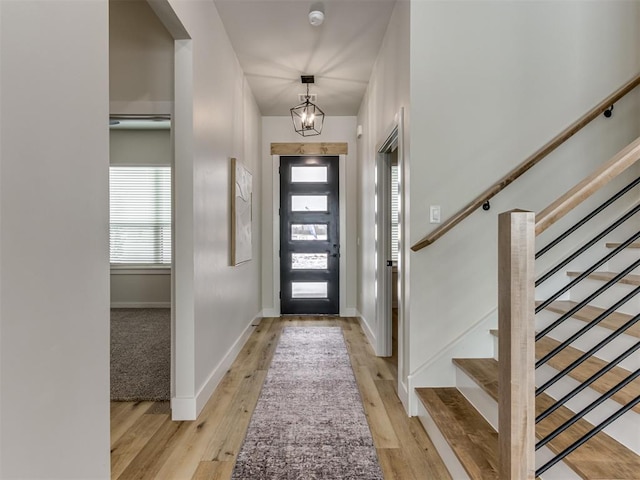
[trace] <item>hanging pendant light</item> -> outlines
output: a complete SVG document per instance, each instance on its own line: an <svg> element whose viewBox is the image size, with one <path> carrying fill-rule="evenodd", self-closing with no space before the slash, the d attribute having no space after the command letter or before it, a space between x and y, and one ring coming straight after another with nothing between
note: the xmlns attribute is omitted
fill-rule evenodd
<svg viewBox="0 0 640 480"><path fill-rule="evenodd" d="M302 75L301 82L307 86L307 90L304 102L290 109L292 119L295 131L302 136L310 136L319 135L322 131L324 120L324 112L316 105L310 101L309 84L314 83L314 75Z"/></svg>

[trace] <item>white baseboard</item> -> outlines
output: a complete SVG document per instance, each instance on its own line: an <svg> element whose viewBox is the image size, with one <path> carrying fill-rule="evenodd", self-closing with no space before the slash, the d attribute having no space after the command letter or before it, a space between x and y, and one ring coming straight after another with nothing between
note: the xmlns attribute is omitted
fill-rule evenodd
<svg viewBox="0 0 640 480"><path fill-rule="evenodd" d="M262 314L264 318L279 317L280 317L280 313L279 309L273 308L266 308L268 309L263 309Z"/></svg>
<svg viewBox="0 0 640 480"><path fill-rule="evenodd" d="M408 404L409 400L408 390L407 386L403 381L399 380L398 383L397 393L400 400L404 408L408 415L409 413L409 408Z"/></svg>
<svg viewBox="0 0 640 480"><path fill-rule="evenodd" d="M194 398L172 398L171 402L172 414L172 420L177 421L189 421L196 420L198 416L226 373L233 363L243 347L263 317L259 313L250 321L245 329L220 362L213 370Z"/></svg>
<svg viewBox="0 0 640 480"><path fill-rule="evenodd" d="M356 311L354 316L358 319L360 325L366 336L368 341L372 347L374 351L377 355L376 349L377 351L376 345L377 347L376 337L370 327L368 322L365 318L360 312Z"/></svg>
<svg viewBox="0 0 640 480"><path fill-rule="evenodd" d="M110 307L113 308L171 308L171 302L111 302Z"/></svg>
<svg viewBox="0 0 640 480"><path fill-rule="evenodd" d="M358 315L357 309L352 307L346 307L340 315L342 317L357 317Z"/></svg>

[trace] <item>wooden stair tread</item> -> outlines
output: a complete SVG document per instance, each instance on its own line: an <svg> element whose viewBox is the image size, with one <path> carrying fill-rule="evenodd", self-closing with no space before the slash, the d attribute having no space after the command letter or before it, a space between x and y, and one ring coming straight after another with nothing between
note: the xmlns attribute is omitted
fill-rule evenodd
<svg viewBox="0 0 640 480"><path fill-rule="evenodd" d="M598 326L612 330L615 330L634 317L631 315L618 312L614 312L598 323ZM604 309L587 305L574 314L571 317L588 323L605 311ZM545 309L556 313L563 314L576 306L578 302L568 301L555 301ZM632 336L640 338L640 323L637 323L627 330L625 333ZM537 304L542 303L537 301Z"/></svg>
<svg viewBox="0 0 640 480"><path fill-rule="evenodd" d="M473 480L483 480L498 479L498 434L473 406L466 399L456 388L417 388L416 393L463 466L469 477Z"/></svg>
<svg viewBox="0 0 640 480"><path fill-rule="evenodd" d="M617 366L592 383L590 387L599 393L604 394L628 376L630 372L623 368ZM607 365L607 362L596 357L591 357L571 371L568 376L582 383L592 375ZM557 370L562 370L584 353L576 348L568 346L546 363ZM640 394L640 379L636 379L610 398L624 406ZM538 360L561 343L549 337L544 337L536 343L535 355ZM636 405L632 410L640 414L640 405ZM493 328L490 333L497 337L499 331ZM454 359L455 364L461 359Z"/></svg>
<svg viewBox="0 0 640 480"><path fill-rule="evenodd" d="M622 242L608 242L604 245L606 245L606 248L616 248L622 244ZM629 245L625 248L640 248L640 243L633 243Z"/></svg>
<svg viewBox="0 0 640 480"><path fill-rule="evenodd" d="M590 279L597 280L606 282L614 278L620 272L611 272L601 271L599 272L594 272L586 277ZM640 275L636 274L629 274L618 281L618 283L627 284L629 285L640 286ZM566 274L571 277L576 277L583 273L583 272L570 271Z"/></svg>
<svg viewBox="0 0 640 480"><path fill-rule="evenodd" d="M581 476L586 479L637 479L640 471L640 457L604 433L600 432L578 449L565 458L565 462ZM480 359L454 359L454 363L462 369L487 393L497 402L498 394L498 362L490 358ZM592 424L582 419L546 445L556 455L592 429ZM560 425L573 416L573 412L565 407L561 407L536 426L536 437L540 439L547 435ZM554 403L553 398L544 393L536 397L536 415L542 412Z"/></svg>
<svg viewBox="0 0 640 480"><path fill-rule="evenodd" d="M605 393L621 381L630 375L629 371L617 366L590 385L589 387L602 394ZM607 365L609 363L596 357L591 357L571 371L568 375L578 381L583 382L595 373ZM560 371L584 353L576 348L569 346L563 350L547 362L548 365ZM627 404L640 394L640 379L636 379L624 388L611 397L614 400L623 405ZM536 342L536 359L540 359L547 353L561 343L547 336ZM640 414L640 405L636 405L633 410Z"/></svg>

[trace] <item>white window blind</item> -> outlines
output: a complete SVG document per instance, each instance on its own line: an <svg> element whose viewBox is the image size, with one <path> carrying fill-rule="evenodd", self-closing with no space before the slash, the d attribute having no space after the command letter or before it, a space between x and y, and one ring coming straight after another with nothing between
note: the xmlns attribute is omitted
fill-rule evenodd
<svg viewBox="0 0 640 480"><path fill-rule="evenodd" d="M392 165L391 168L391 258L394 262L398 262L398 254L399 228L398 211L399 207L398 198L398 165Z"/></svg>
<svg viewBox="0 0 640 480"><path fill-rule="evenodd" d="M167 166L111 166L110 171L110 260L112 264L171 264L171 168Z"/></svg>

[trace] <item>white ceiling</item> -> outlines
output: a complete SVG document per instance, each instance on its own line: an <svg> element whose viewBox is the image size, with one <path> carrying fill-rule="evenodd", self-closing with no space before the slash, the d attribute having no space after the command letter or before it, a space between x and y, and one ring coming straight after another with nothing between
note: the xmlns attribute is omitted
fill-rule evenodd
<svg viewBox="0 0 640 480"><path fill-rule="evenodd" d="M396 0L326 0L319 2L308 0L214 0L232 44L258 103L262 116L289 116L289 108L299 103L297 94L306 92L300 81L300 74L315 75L315 84L310 86L310 93L318 94L317 105L329 116L352 116L357 114L364 93ZM318 27L311 26L308 21L309 9L317 3L322 3L325 13L324 23Z"/></svg>

